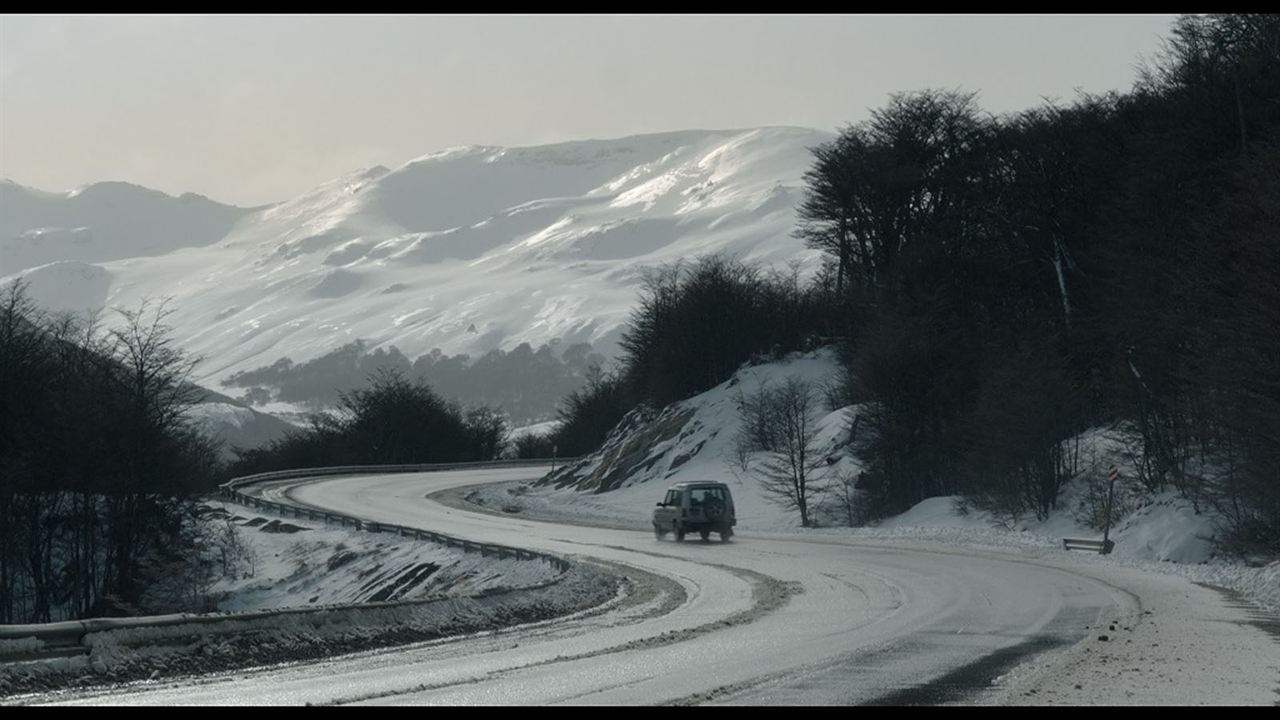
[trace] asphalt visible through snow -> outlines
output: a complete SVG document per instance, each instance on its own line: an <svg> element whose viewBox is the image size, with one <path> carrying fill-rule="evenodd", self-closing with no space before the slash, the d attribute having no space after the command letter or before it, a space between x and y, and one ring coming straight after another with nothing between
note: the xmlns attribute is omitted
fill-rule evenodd
<svg viewBox="0 0 1280 720"><path fill-rule="evenodd" d="M478 512L457 502L463 493L445 493L446 505L427 496L480 483L529 479L541 473L535 467L332 478L272 485L263 494L382 522L419 527L471 540L519 546L593 563L627 576L633 597L596 612L511 629L306 663L232 673L222 677L125 687L78 701L119 704L627 704L938 704L1134 702L1274 703L1280 680L1280 645L1220 593L1182 580L1118 568L1083 567L1029 553L822 537L755 535L746 527L729 543L658 541L650 532L541 522L523 516ZM1223 674L1191 694L1165 686L1187 667L1187 679L1195 683L1196 663L1210 663ZM1160 622L1164 616L1181 625L1194 621L1204 632L1187 634ZM1146 649L1145 638L1164 629L1163 648ZM1245 665L1232 682L1229 661ZM1147 653L1139 662L1134 639Z"/></svg>

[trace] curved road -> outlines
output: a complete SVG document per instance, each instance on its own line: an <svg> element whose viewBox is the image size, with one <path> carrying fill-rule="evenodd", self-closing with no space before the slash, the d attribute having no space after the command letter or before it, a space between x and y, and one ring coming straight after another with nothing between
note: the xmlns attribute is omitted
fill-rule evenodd
<svg viewBox="0 0 1280 720"><path fill-rule="evenodd" d="M964 703L1034 701L1038 689L1080 684L1061 674L1089 675L1086 653L1100 628L1115 620L1136 624L1151 616L1145 607L1170 593L1213 593L1180 579L1002 551L888 544L847 539L755 536L747 530L728 543L656 541L651 533L549 523L463 510L426 499L428 494L479 483L529 479L542 474L539 468L496 469L330 478L282 483L263 488L263 494L378 521L421 527L463 538L540 550L598 564L631 577L634 598L618 600L604 611L504 631L352 655L325 661L127 688L79 700L116 703L637 704L722 702L759 704ZM1236 621L1233 638L1247 638L1246 654L1275 652L1265 634ZM1258 688L1252 697L1230 688L1225 702L1266 701L1273 688ZM1177 702L1177 695L1155 695L1154 678L1134 702Z"/></svg>

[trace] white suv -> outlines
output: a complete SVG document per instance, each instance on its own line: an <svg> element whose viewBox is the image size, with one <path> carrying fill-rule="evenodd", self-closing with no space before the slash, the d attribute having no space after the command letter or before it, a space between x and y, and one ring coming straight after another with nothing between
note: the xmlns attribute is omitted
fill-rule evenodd
<svg viewBox="0 0 1280 720"><path fill-rule="evenodd" d="M676 541L683 541L687 532L698 532L704 541L708 540L711 532L719 533L721 540L727 542L732 535L736 520L733 500L728 486L722 483L708 482L686 482L671 486L662 502L658 502L653 514L653 524L655 535L660 541L668 532L674 532Z"/></svg>

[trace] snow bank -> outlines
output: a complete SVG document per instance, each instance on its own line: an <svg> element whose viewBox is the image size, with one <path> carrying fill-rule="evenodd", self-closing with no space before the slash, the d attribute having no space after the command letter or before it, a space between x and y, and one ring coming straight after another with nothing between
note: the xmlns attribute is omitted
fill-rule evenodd
<svg viewBox="0 0 1280 720"><path fill-rule="evenodd" d="M515 624L562 616L601 604L617 594L616 580L580 566L561 573L543 562L484 557L397 536L359 532L258 515L236 505L219 505L211 517L212 529L236 534L251 547L250 557L233 576L220 579L211 589L222 611L293 610L266 618L240 619L230 614L225 621L113 630L86 634L87 655L0 664L0 694L191 673L200 674L257 664L323 656L475 632L499 630ZM6 641L0 647L0 657L42 649L42 642L31 639Z"/></svg>
<svg viewBox="0 0 1280 720"><path fill-rule="evenodd" d="M382 601L416 600L437 597L457 597L544 584L558 577L558 571L544 563L487 557L396 535L358 532L293 518L286 520L255 514L236 504L213 504L227 514L226 519L215 521L214 536L234 533L251 548L251 558L238 564L233 576L220 578L210 589L221 611L244 611Z"/></svg>
<svg viewBox="0 0 1280 720"><path fill-rule="evenodd" d="M604 603L617 594L614 580L582 568L574 568L551 584L519 591L495 592L469 597L455 597L379 607L339 608L246 621L233 619L210 625L196 624L108 631L86 635L87 655L21 663L0 664L0 695L181 675L203 675L242 667L321 657L478 632L498 631L509 626L567 615Z"/></svg>

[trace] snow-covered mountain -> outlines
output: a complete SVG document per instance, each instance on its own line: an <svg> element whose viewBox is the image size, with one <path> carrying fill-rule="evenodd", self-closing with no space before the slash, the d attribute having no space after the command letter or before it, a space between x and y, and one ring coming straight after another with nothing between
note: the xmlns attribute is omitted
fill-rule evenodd
<svg viewBox="0 0 1280 720"><path fill-rule="evenodd" d="M219 450L221 458L228 461L236 459L235 448L248 449L260 447L282 437L289 431L296 428L278 417L256 411L244 403L222 394L200 387L200 401L188 409L188 415L205 433L221 443Z"/></svg>
<svg viewBox="0 0 1280 720"><path fill-rule="evenodd" d="M7 180L0 182L0 276L60 261L92 263L132 257L160 255L182 247L203 246L223 238L239 219L253 210L220 204L202 196L187 194L177 197L123 182L102 182L65 193L54 193L28 188Z"/></svg>
<svg viewBox="0 0 1280 720"><path fill-rule="evenodd" d="M168 297L177 342L206 361L197 370L200 383L212 387L235 372L260 367L286 356L300 363L362 337L371 349L394 344L411 358L437 348L450 354L512 348L522 342L590 342L608 355L632 309L646 267L716 252L781 266L793 260L814 268L818 256L791 236L812 147L831 139L829 134L811 129L775 127L732 131L689 131L521 148L467 146L426 155L393 170L377 166L333 180L297 198L244 215L221 238L209 243L172 240L170 253L100 262L104 257L74 257L25 272L34 298L64 308L103 306L135 307L144 298Z"/></svg>

